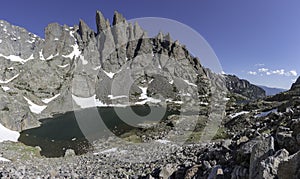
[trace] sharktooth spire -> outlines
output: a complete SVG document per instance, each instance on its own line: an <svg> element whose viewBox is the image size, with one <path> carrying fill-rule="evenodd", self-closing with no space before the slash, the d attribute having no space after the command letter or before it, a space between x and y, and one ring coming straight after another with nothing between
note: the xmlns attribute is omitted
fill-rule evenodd
<svg viewBox="0 0 300 179"><path fill-rule="evenodd" d="M108 28L107 25L106 20L102 13L100 11L96 11L96 20L97 30L97 34L101 33L102 31Z"/></svg>
<svg viewBox="0 0 300 179"><path fill-rule="evenodd" d="M113 21L113 25L115 25L119 23L123 23L127 20L123 17L123 15L116 11L114 13Z"/></svg>

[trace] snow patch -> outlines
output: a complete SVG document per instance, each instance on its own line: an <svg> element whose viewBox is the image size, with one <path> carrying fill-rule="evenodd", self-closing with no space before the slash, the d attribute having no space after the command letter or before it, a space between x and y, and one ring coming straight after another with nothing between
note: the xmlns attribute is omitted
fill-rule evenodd
<svg viewBox="0 0 300 179"><path fill-rule="evenodd" d="M167 102L171 102L177 104L183 104L183 101L173 101L173 100L169 98L165 100Z"/></svg>
<svg viewBox="0 0 300 179"><path fill-rule="evenodd" d="M173 101L173 103L178 104L183 104L183 101Z"/></svg>
<svg viewBox="0 0 300 179"><path fill-rule="evenodd" d="M169 140L165 140L159 139L154 142L156 142L164 144L167 144L171 142Z"/></svg>
<svg viewBox="0 0 300 179"><path fill-rule="evenodd" d="M203 105L208 106L210 104L206 102L200 102L200 105Z"/></svg>
<svg viewBox="0 0 300 179"><path fill-rule="evenodd" d="M64 64L66 65L56 65L60 68L65 68L70 65L68 64Z"/></svg>
<svg viewBox="0 0 300 179"><path fill-rule="evenodd" d="M94 67L93 70L98 70L102 67L100 66L96 66L98 67Z"/></svg>
<svg viewBox="0 0 300 179"><path fill-rule="evenodd" d="M84 56L80 55L80 60L81 60L83 65L85 65L89 63L87 62L89 61L85 60Z"/></svg>
<svg viewBox="0 0 300 179"><path fill-rule="evenodd" d="M29 105L29 107L32 113L39 114L48 106L44 105L38 105L34 103L30 100L27 98L23 96L25 100L26 100Z"/></svg>
<svg viewBox="0 0 300 179"><path fill-rule="evenodd" d="M246 111L240 111L242 112L231 114L228 116L232 119L244 114L248 114L250 112Z"/></svg>
<svg viewBox="0 0 300 179"><path fill-rule="evenodd" d="M108 106L100 101L101 100L96 99L96 95L94 95L90 97L85 98L81 97L78 97L72 94L72 97L76 104L80 106L82 108L89 108L99 106L99 107L104 106Z"/></svg>
<svg viewBox="0 0 300 179"><path fill-rule="evenodd" d="M143 105L147 103L147 102L154 103L159 103L162 101L159 99L157 99L150 97L147 96L147 87L143 87L139 86L139 87L142 91L142 93L140 97L138 98L143 100L144 101L137 102L134 104L139 105Z"/></svg>
<svg viewBox="0 0 300 179"><path fill-rule="evenodd" d="M23 64L28 61L34 59L33 54L28 58L27 59L23 59L19 56L13 55L6 56L2 54L0 54L0 57L2 57L9 60L13 62L19 62Z"/></svg>
<svg viewBox="0 0 300 179"><path fill-rule="evenodd" d="M109 72L107 72L103 70L103 71L108 77L112 79L114 77L115 73Z"/></svg>
<svg viewBox="0 0 300 179"><path fill-rule="evenodd" d="M40 60L44 60L42 61L46 60L43 55L43 49L41 49L39 53L39 56Z"/></svg>
<svg viewBox="0 0 300 179"><path fill-rule="evenodd" d="M27 61L35 59L34 58L33 54L31 54L31 56L27 59L25 60Z"/></svg>
<svg viewBox="0 0 300 179"><path fill-rule="evenodd" d="M13 131L5 127L0 123L0 142L7 141L17 142L20 135L19 132Z"/></svg>
<svg viewBox="0 0 300 179"><path fill-rule="evenodd" d="M76 44L72 46L73 48L73 50L70 54L66 55L61 55L65 58L69 58L72 59L74 56L76 58L80 56L81 52L79 49L79 46Z"/></svg>
<svg viewBox="0 0 300 179"><path fill-rule="evenodd" d="M128 96L124 95L117 96L109 95L108 96L111 100L123 98L128 98Z"/></svg>
<svg viewBox="0 0 300 179"><path fill-rule="evenodd" d="M278 112L278 109L274 109L264 112L262 112L254 116L256 118L261 117L265 117L271 113L275 113Z"/></svg>
<svg viewBox="0 0 300 179"><path fill-rule="evenodd" d="M75 42L76 43L72 46L73 50L69 55L62 55L63 57L72 59L74 56L76 58L80 56L81 52L79 49L79 47L77 43ZM75 40L74 33L75 32L70 31L70 36L72 36Z"/></svg>
<svg viewBox="0 0 300 179"><path fill-rule="evenodd" d="M147 87L140 87L139 85L139 87L142 91L142 93L140 97L138 98L141 99L147 99L148 98L147 93Z"/></svg>
<svg viewBox="0 0 300 179"><path fill-rule="evenodd" d="M2 43L2 39L0 39L0 43Z"/></svg>
<svg viewBox="0 0 300 179"><path fill-rule="evenodd" d="M129 105L121 104L106 104L101 101L95 97L97 96L95 95L94 95L90 97L85 98L81 97L78 97L72 94L72 97L76 104L80 106L83 110L84 108L99 107L125 107Z"/></svg>
<svg viewBox="0 0 300 179"><path fill-rule="evenodd" d="M54 55L51 54L48 58L47 56L46 60L49 60L53 58L58 56L60 54L58 53Z"/></svg>
<svg viewBox="0 0 300 179"><path fill-rule="evenodd" d="M2 81L4 80L0 80L0 83L4 84L2 83L6 84L12 81L18 77L20 75L18 74L13 77L7 80Z"/></svg>
<svg viewBox="0 0 300 179"><path fill-rule="evenodd" d="M0 156L0 161L5 162L9 162L11 161L5 158L1 157Z"/></svg>
<svg viewBox="0 0 300 179"><path fill-rule="evenodd" d="M35 40L34 38L30 40L26 40L25 42L31 43L31 44L35 42L36 38Z"/></svg>
<svg viewBox="0 0 300 179"><path fill-rule="evenodd" d="M47 104L55 99L59 96L60 96L60 93L50 98L46 98L41 101Z"/></svg>
<svg viewBox="0 0 300 179"><path fill-rule="evenodd" d="M2 86L2 88L5 92L9 90L10 90L10 88L6 86Z"/></svg>
<svg viewBox="0 0 300 179"><path fill-rule="evenodd" d="M183 80L184 82L191 86L193 86L197 87L197 85L188 81L189 80Z"/></svg>

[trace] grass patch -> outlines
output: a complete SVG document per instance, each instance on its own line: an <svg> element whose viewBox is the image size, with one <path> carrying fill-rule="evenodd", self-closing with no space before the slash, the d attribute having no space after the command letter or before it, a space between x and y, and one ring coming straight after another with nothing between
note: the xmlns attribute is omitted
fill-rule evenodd
<svg viewBox="0 0 300 179"><path fill-rule="evenodd" d="M224 139L228 139L230 136L227 134L226 129L225 127L220 127L215 135L212 140Z"/></svg>
<svg viewBox="0 0 300 179"><path fill-rule="evenodd" d="M34 147L24 145L24 144L17 142L19 143L10 143L10 144L6 146L6 150L10 152L14 152L17 154L12 156L14 156L13 160L20 159L24 160L28 160L32 158L41 157L39 149Z"/></svg>

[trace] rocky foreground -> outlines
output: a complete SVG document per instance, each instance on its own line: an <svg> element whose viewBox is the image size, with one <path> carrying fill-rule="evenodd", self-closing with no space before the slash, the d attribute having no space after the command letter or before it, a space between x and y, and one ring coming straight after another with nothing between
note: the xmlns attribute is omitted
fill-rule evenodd
<svg viewBox="0 0 300 179"><path fill-rule="evenodd" d="M2 162L0 168L0 176L4 178L95 178L216 178L282 178L296 179L300 177L300 103L298 89L295 83L293 88L289 91L266 99L239 105L232 100L227 103L227 114L213 140L209 142L197 142L195 138L190 138L184 145L171 138L175 136L179 138L181 134L176 133L176 128L171 132L161 131L142 136L135 134L130 135L122 139L115 137L111 137L107 140L101 140L94 142L92 150L86 154L79 156L74 156L74 151L68 150L64 158L46 158L38 155L38 148L32 148L16 143L3 143L0 149L2 156L11 160L11 162ZM196 116L187 116L181 119L186 122ZM170 121L176 123L179 119L173 117ZM275 98L287 98L283 101L276 101Z"/></svg>

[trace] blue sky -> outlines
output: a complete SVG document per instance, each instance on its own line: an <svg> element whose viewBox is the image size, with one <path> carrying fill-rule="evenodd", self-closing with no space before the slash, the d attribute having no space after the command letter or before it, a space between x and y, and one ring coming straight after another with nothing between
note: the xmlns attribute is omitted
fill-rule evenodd
<svg viewBox="0 0 300 179"><path fill-rule="evenodd" d="M1 2L0 18L16 25L22 26L34 33L43 36L44 30L48 23L55 22L72 26L78 23L79 19L83 19L91 27L95 29L95 11L100 9L106 17L111 19L115 9L121 13L128 19L144 17L162 17L176 20L189 26L194 29L204 37L211 46L218 57L223 69L226 73L233 74L257 84L274 87L289 88L293 80L297 78L300 73L300 1L292 0L285 1L281 0L253 0L249 1L231 0L222 1L216 0L193 0L185 1L165 0L161 1L155 0L148 1L134 0L86 0L82 1L74 0L53 0L49 1L33 0L21 1L12 0Z"/></svg>

